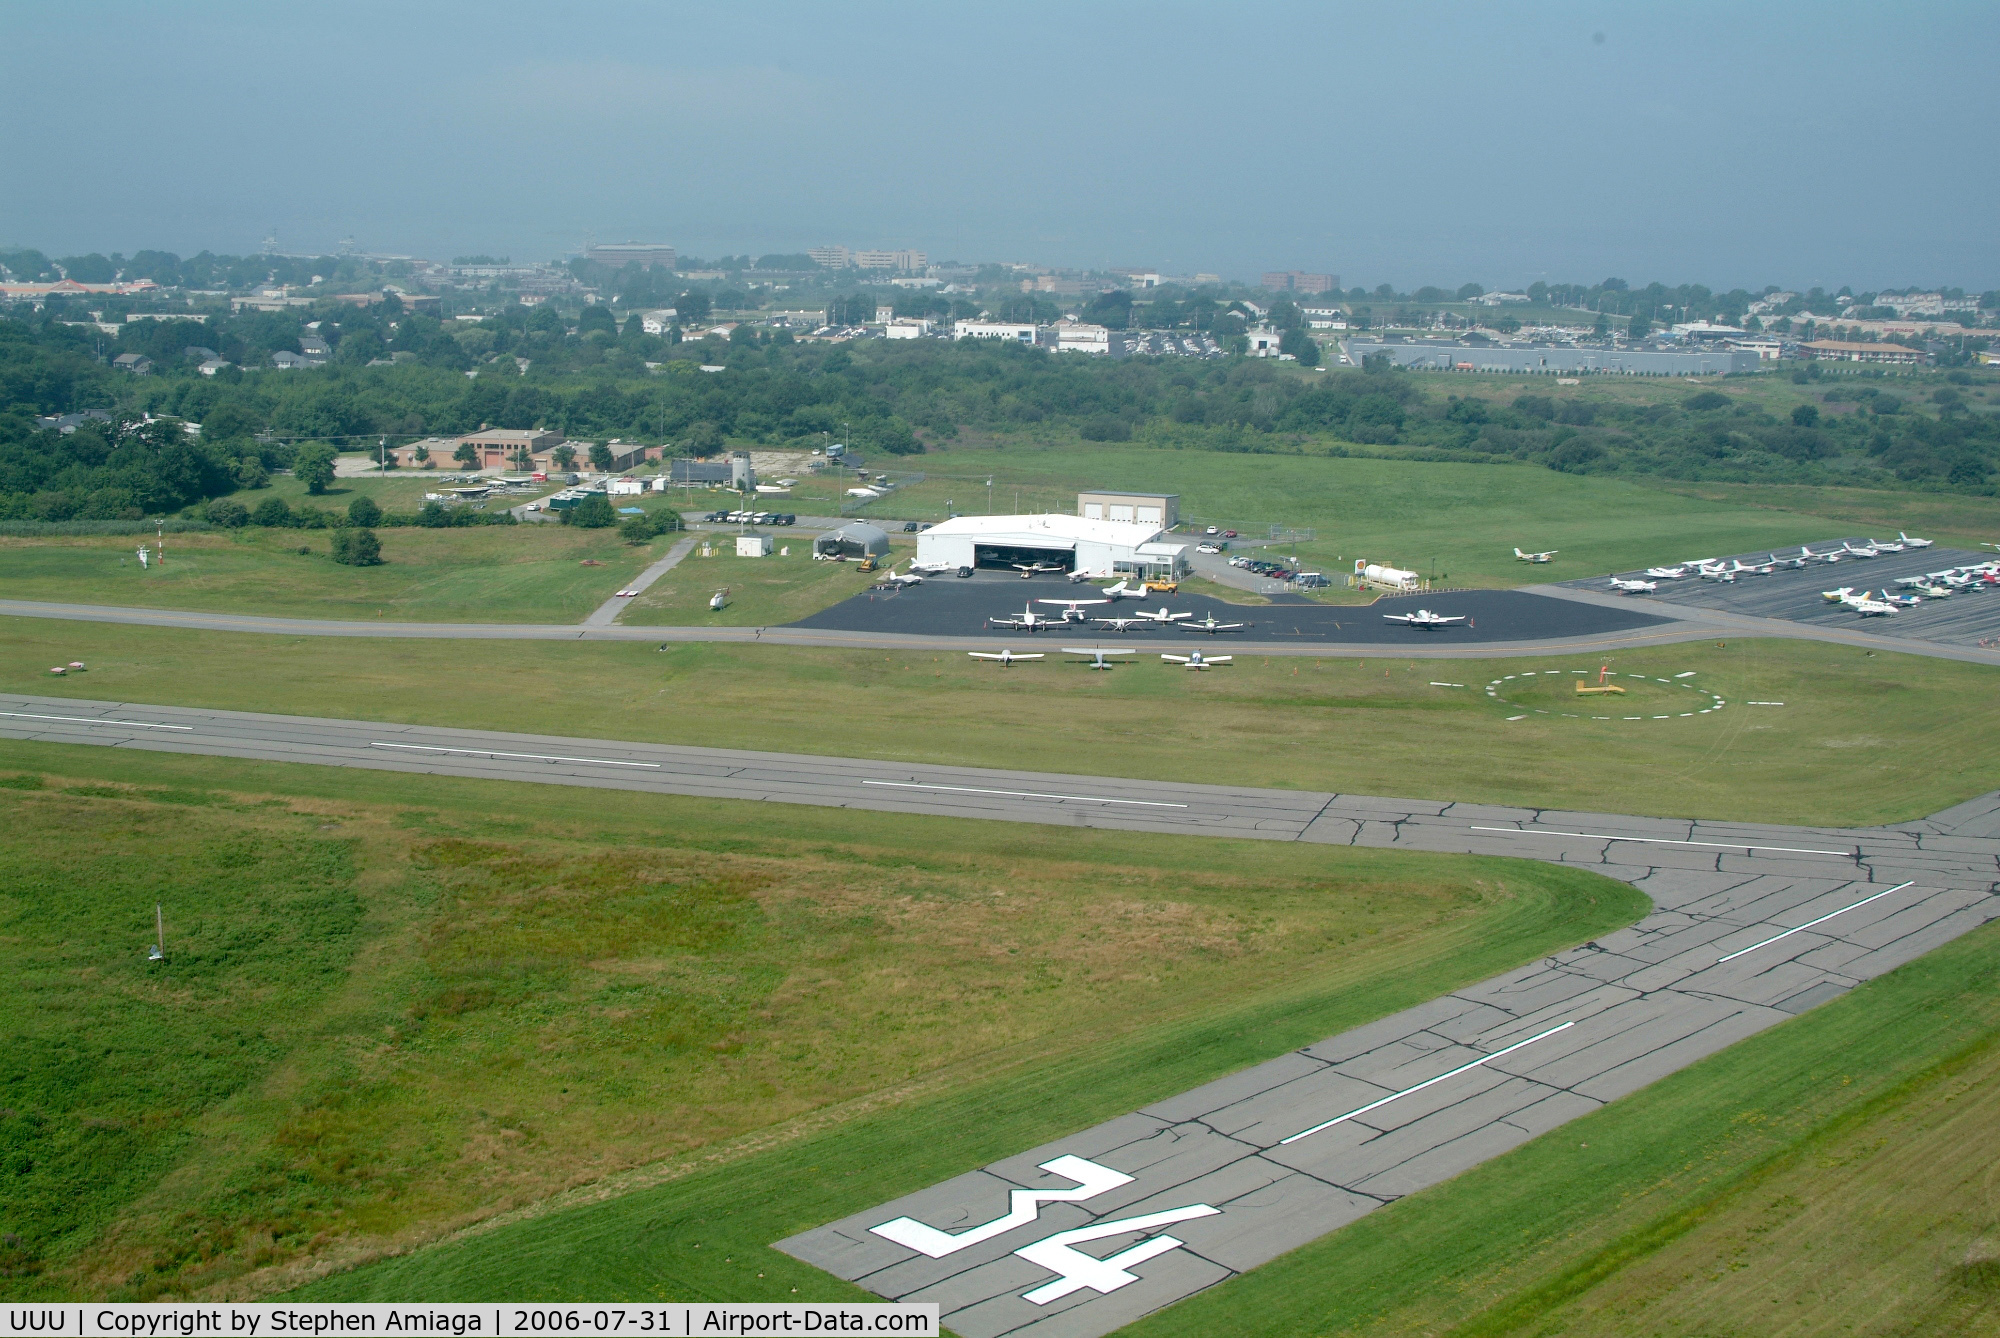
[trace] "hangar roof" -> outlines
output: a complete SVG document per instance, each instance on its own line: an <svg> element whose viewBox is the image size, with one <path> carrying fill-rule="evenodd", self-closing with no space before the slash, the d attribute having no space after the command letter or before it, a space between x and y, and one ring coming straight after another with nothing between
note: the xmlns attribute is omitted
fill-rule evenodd
<svg viewBox="0 0 2000 1338"><path fill-rule="evenodd" d="M959 516L933 526L924 533L928 536L966 536L976 539L1005 539L1054 546L1082 541L1135 548L1163 533L1162 527L1156 525L1092 519L1059 513L1037 515Z"/></svg>

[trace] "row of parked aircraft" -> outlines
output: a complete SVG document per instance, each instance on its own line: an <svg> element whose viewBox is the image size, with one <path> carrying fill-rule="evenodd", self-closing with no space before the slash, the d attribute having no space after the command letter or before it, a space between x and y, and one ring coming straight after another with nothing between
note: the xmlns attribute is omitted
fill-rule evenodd
<svg viewBox="0 0 2000 1338"><path fill-rule="evenodd" d="M1114 667L1114 658L1136 654L1135 650L1119 648L1108 649L1100 648L1062 647L1063 653L1090 657L1085 667L1094 670L1108 670ZM1206 656L1197 649L1186 655L1160 654L1161 661L1178 664L1190 670L1204 670L1212 666L1227 664L1234 660L1230 655ZM1017 662L1042 660L1044 653L1015 653L1007 648L997 652L967 652L970 658L994 662L1006 667Z"/></svg>
<svg viewBox="0 0 2000 1338"><path fill-rule="evenodd" d="M1959 592L2000 587L2000 561L1953 568L1923 575L1901 578L1896 581L1899 591L1883 588L1877 594L1847 586L1822 592L1822 598L1829 603L1843 605L1864 616L1882 616L1918 606L1926 600L1946 599Z"/></svg>
<svg viewBox="0 0 2000 1338"><path fill-rule="evenodd" d="M1706 580L1733 584L1739 576L1771 574L1783 568L1802 569L1810 563L1831 564L1850 559L1871 559L1885 554L1930 548L1935 541L1899 534L1898 541L1875 541L1859 545L1843 541L1840 547L1817 551L1803 544L1796 554L1779 555L1771 551L1764 562L1745 562L1741 559L1696 559L1673 565L1647 568L1643 578L1623 579L1614 576L1609 578L1609 589L1626 594L1644 594L1657 592L1660 581L1682 579L1690 575Z"/></svg>
<svg viewBox="0 0 2000 1338"><path fill-rule="evenodd" d="M1164 605L1157 611L1140 611L1129 617L1093 617L1084 613L1084 608L1114 602L1109 600L1080 600L1040 599L1037 603L1060 606L1060 614L1041 613L1026 605L1019 616L987 619L987 626L1016 629L1033 632L1070 623L1096 622L1122 634L1140 624L1178 626L1187 631L1199 631L1211 634L1244 629L1250 624L1220 622L1211 614L1200 621L1192 621L1196 615L1187 611L1174 611Z"/></svg>

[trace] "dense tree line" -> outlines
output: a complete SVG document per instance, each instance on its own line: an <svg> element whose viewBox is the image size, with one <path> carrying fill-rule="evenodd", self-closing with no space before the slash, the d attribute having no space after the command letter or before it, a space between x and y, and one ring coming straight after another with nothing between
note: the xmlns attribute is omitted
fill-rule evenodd
<svg viewBox="0 0 2000 1338"><path fill-rule="evenodd" d="M342 315L330 367L201 377L176 347L198 337L248 348L298 335L298 318L256 315L202 326L158 321L126 335L156 355L157 373L135 378L109 369L92 329L0 319L0 518L93 519L170 512L261 482L276 468L330 476L329 442L345 448L494 427L550 427L572 438L664 440L697 455L735 444L848 444L869 453L910 454L962 428L1072 430L1085 439L1233 451L1327 451L1427 458L1528 462L1571 472L1796 482L1845 482L1991 493L2000 429L1946 377L1833 377L1813 382L1813 413L1775 419L1722 388L1694 393L1667 382L1650 405L1608 407L1562 393L1460 396L1388 367L1300 375L1292 365L1244 358L1095 360L998 342L869 341L842 345L795 344L758 337L675 346L604 314L571 328L544 307L468 330L387 309ZM34 416L93 409L112 414L65 433L37 429Z"/></svg>

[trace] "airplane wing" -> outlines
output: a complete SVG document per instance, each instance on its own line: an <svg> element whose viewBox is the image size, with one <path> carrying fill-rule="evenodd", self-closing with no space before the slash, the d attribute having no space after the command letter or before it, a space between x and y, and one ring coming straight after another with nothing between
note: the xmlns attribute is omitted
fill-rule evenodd
<svg viewBox="0 0 2000 1338"><path fill-rule="evenodd" d="M1185 656L1162 653L1160 657L1163 661L1179 663L1184 664L1188 663L1191 657Z"/></svg>
<svg viewBox="0 0 2000 1338"><path fill-rule="evenodd" d="M1385 620L1409 623L1415 621L1414 615L1383 615Z"/></svg>
<svg viewBox="0 0 2000 1338"><path fill-rule="evenodd" d="M1093 656L1118 656L1136 654L1135 650L1128 648L1100 648L1060 647L1064 653Z"/></svg>
<svg viewBox="0 0 2000 1338"><path fill-rule="evenodd" d="M1218 656L1204 656L1204 663L1213 664L1227 663L1233 660L1233 655L1220 655Z"/></svg>

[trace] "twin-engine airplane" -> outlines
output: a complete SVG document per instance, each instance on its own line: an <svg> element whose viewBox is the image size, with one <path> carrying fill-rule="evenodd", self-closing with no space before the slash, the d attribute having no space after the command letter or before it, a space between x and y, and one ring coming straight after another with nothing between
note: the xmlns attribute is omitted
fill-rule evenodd
<svg viewBox="0 0 2000 1338"><path fill-rule="evenodd" d="M1023 612L1019 617L1007 618L987 618L987 626L994 627L1012 628L1034 632L1051 627L1061 626L1068 621L1065 617L1038 613L1025 606Z"/></svg>
<svg viewBox="0 0 2000 1338"><path fill-rule="evenodd" d="M1385 620L1401 622L1413 627L1429 629L1466 621L1465 616L1444 616L1421 608L1410 614L1398 615L1383 615Z"/></svg>

